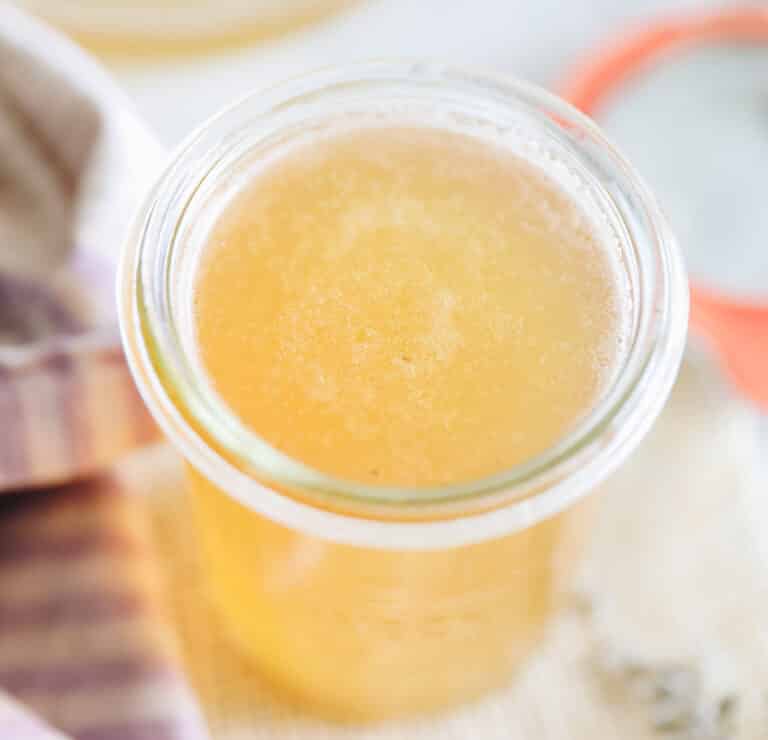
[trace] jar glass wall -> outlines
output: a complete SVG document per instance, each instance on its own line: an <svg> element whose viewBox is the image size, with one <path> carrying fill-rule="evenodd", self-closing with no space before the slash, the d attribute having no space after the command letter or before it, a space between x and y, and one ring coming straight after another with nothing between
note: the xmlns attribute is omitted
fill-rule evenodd
<svg viewBox="0 0 768 740"><path fill-rule="evenodd" d="M233 634L276 685L306 704L336 718L379 718L426 711L464 701L504 683L533 649L589 537L589 495L634 448L663 408L683 353L687 323L688 289L678 251L654 202L632 170L589 120L546 92L521 82L495 79L436 64L388 62L320 72L249 97L204 126L181 147L149 198L126 248L120 284L121 315L127 354L147 403L171 441L187 459L212 592ZM195 267L212 226L233 194L281 145L317 132L330 120L354 123L372 116L381 121L411 118L442 121L477 136L516 141L585 207L600 215L616 249L631 299L629 345L612 382L595 408L549 450L490 478L437 488L408 489L356 484L331 477L281 453L243 425L215 393L196 357L192 310Z"/></svg>

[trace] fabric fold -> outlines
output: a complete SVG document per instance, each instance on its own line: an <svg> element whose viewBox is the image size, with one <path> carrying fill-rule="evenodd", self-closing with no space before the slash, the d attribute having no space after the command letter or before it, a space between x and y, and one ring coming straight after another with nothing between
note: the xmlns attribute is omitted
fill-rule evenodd
<svg viewBox="0 0 768 740"><path fill-rule="evenodd" d="M38 58L6 38L0 38L0 493L0 643L0 736L1 740L201 740L207 735L177 652L142 493L106 472L129 450L155 440L157 433L131 381L114 322L113 261L105 266L87 264L76 238L83 183L94 173L109 183L98 152L105 122L97 105L57 72L55 59ZM120 235L104 234L103 238L120 240Z"/></svg>
<svg viewBox="0 0 768 740"><path fill-rule="evenodd" d="M75 215L75 197L85 168L97 141L101 125L99 114L93 105L49 67L40 63L7 40L0 39L0 184L2 215L0 219L0 271L5 273L44 276L62 264L74 246L68 237L72 232Z"/></svg>
<svg viewBox="0 0 768 740"><path fill-rule="evenodd" d="M45 492L5 497L0 505L0 689L74 740L202 740L205 736L203 723L181 667L174 631L167 613L145 504L139 491L128 490L125 483L108 475L89 482L76 484ZM25 737L0 733L1 738Z"/></svg>
<svg viewBox="0 0 768 740"><path fill-rule="evenodd" d="M4 695L0 693L0 737L16 740L71 740L63 735L50 729L27 711Z"/></svg>
<svg viewBox="0 0 768 740"><path fill-rule="evenodd" d="M53 68L54 63L39 59L9 39L0 37L0 492L58 485L103 471L131 449L152 442L158 435L135 389L122 352L114 315L114 265L92 265L75 240L84 182L99 165L100 142L105 128L98 106ZM103 239L115 239L115 234L103 234Z"/></svg>

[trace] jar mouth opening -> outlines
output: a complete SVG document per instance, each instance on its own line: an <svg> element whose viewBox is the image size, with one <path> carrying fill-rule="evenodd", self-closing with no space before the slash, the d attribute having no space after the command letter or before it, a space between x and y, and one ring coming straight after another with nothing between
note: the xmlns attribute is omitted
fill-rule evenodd
<svg viewBox="0 0 768 740"><path fill-rule="evenodd" d="M546 494L563 503L584 493L618 464L644 434L666 400L680 362L687 324L687 285L677 249L656 206L638 177L589 120L555 97L527 83L480 75L433 62L375 62L317 72L247 97L205 125L182 145L151 195L124 255L119 289L122 328L130 362L147 403L171 439L192 464L218 485L250 504L269 486L306 505L364 516L401 519L455 517L468 511L489 511L511 503L528 504ZM549 449L509 469L482 479L448 486L404 488L362 484L335 478L283 454L243 424L216 394L194 366L179 327L183 320L173 293L190 284L189 270L182 269L184 240L192 243L190 220L221 185L221 173L266 138L312 121L331 105L335 111L343 103L349 111L362 110L378 116L395 106L423 105L502 129L531 125L582 169L583 185L609 209L620 231L619 240L632 294L633 315L628 344L619 369L595 406Z"/></svg>

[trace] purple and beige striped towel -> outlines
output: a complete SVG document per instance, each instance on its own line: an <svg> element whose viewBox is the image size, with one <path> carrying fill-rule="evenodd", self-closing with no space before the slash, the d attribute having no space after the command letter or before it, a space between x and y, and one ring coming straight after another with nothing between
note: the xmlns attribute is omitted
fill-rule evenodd
<svg viewBox="0 0 768 740"><path fill-rule="evenodd" d="M206 736L198 709L181 670L164 601L142 496L106 471L125 451L155 438L156 433L133 388L115 330L109 326L115 311L94 301L112 281L111 270L83 272L74 236L80 187L100 138L101 119L92 103L49 68L0 37L0 494L0 706L0 740L199 740Z"/></svg>
<svg viewBox="0 0 768 740"><path fill-rule="evenodd" d="M56 485L103 470L132 447L150 441L156 433L137 396L121 352L117 329L110 325L114 315L114 264L85 272L73 237L82 186L100 142L101 118L94 104L49 67L8 41L0 37L0 491ZM121 238L111 233L103 238Z"/></svg>
<svg viewBox="0 0 768 740"><path fill-rule="evenodd" d="M174 635L167 617L143 500L114 477L105 477L44 492L5 497L0 504L0 689L48 724L75 740L201 740L204 735L198 710L179 666ZM3 740L47 738L51 732L5 703L0 704L0 724L30 728L0 735Z"/></svg>

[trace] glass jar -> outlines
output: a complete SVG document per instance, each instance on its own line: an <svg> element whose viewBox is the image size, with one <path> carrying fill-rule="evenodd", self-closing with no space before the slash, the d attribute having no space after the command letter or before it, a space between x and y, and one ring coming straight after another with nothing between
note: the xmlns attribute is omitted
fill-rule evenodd
<svg viewBox="0 0 768 740"><path fill-rule="evenodd" d="M167 53L231 45L259 39L272 37L316 20L351 3L355 0L222 0L216 3L204 0L24 0L21 4L30 11L43 17L75 36L80 42L97 51L124 54Z"/></svg>
<svg viewBox="0 0 768 740"><path fill-rule="evenodd" d="M125 348L147 403L168 436L187 461L212 593L233 635L276 685L308 706L340 719L372 719L426 711L468 700L504 683L535 646L589 535L587 495L634 449L665 403L681 359L687 327L687 283L678 250L652 198L632 170L587 118L545 91L519 81L492 79L434 63L373 63L313 74L245 99L204 126L182 146L148 199L125 252L119 288ZM196 262L212 224L249 172L286 141L310 135L327 121L373 115L381 119L406 115L441 120L478 135L513 137L587 208L600 215L620 259L632 301L628 347L612 385L593 411L550 450L495 477L443 488L409 490L360 485L333 479L277 451L245 427L215 394L196 358L192 313L192 288Z"/></svg>

